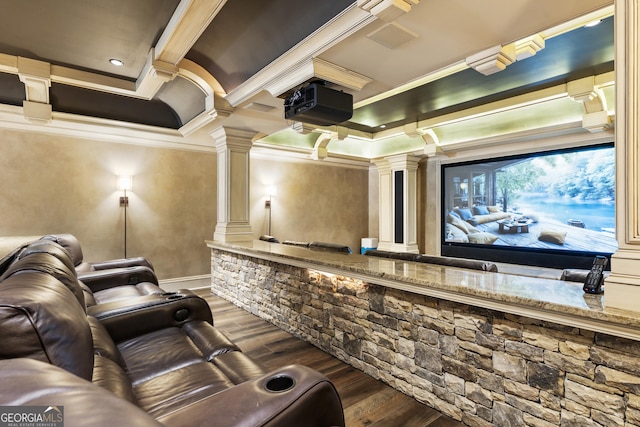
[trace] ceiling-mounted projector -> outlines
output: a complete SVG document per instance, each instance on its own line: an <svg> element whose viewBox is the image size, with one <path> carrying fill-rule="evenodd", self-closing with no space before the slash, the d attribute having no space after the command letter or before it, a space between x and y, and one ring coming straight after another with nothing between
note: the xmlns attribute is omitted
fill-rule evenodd
<svg viewBox="0 0 640 427"><path fill-rule="evenodd" d="M284 112L285 119L289 119L307 123L326 126L341 123L351 118L353 114L353 98L351 94L328 88L322 82L315 82L297 90L291 95L286 98L284 104L285 111Z"/></svg>

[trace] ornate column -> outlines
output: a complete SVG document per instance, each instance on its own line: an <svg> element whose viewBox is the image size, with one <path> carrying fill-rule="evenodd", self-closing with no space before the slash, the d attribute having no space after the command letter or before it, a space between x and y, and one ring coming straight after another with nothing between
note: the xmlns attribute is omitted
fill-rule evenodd
<svg viewBox="0 0 640 427"><path fill-rule="evenodd" d="M256 132L224 127L220 127L210 133L215 141L217 156L217 222L213 237L215 241L231 243L238 242L247 242L253 240L253 232L250 224L249 201L250 181L249 177L250 169L250 161L249 152L252 146L252 139Z"/></svg>
<svg viewBox="0 0 640 427"><path fill-rule="evenodd" d="M418 253L417 236L417 171L419 158L411 155L404 154L402 155L392 156L376 162L379 172L379 238L378 249L400 252Z"/></svg>
<svg viewBox="0 0 640 427"><path fill-rule="evenodd" d="M379 223L378 250L391 250L392 240L392 217L390 208L392 201L392 188L391 171L389 162L385 159L375 161L378 172L378 183L379 187L378 206Z"/></svg>
<svg viewBox="0 0 640 427"><path fill-rule="evenodd" d="M612 271L605 284L605 307L629 310L640 312L640 146L640 7L637 0L615 0L616 96L616 233L620 249L612 256L611 265Z"/></svg>

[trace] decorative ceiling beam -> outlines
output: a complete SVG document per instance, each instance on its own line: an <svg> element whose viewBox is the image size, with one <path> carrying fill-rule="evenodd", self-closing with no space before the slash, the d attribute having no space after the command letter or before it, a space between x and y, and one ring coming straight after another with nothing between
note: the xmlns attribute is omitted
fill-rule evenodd
<svg viewBox="0 0 640 427"><path fill-rule="evenodd" d="M423 154L429 157L437 156L442 155L446 155L441 146L439 139L435 133L432 129L423 129L421 136L425 144Z"/></svg>
<svg viewBox="0 0 640 427"><path fill-rule="evenodd" d="M311 133L316 131L317 127L316 126L301 122L296 121L291 125L291 129L297 133L301 134L302 135L307 135Z"/></svg>
<svg viewBox="0 0 640 427"><path fill-rule="evenodd" d="M314 147L310 156L314 160L323 160L328 157L328 152L327 147L330 142L337 137L331 133L321 133L318 137L314 145Z"/></svg>
<svg viewBox="0 0 640 427"><path fill-rule="evenodd" d="M313 76L334 83L347 88L359 91L367 84L373 80L368 77L327 61L317 58L312 58Z"/></svg>
<svg viewBox="0 0 640 427"><path fill-rule="evenodd" d="M51 72L50 63L18 56L18 74L20 81L25 84L27 101L37 102L47 104L49 103L49 89L51 85Z"/></svg>
<svg viewBox="0 0 640 427"><path fill-rule="evenodd" d="M422 132L419 130L416 122L412 122L414 123L410 123L403 125L403 133L409 137L418 137L422 136Z"/></svg>
<svg viewBox="0 0 640 427"><path fill-rule="evenodd" d="M181 0L155 47L155 55L154 59L176 65L180 62L195 43L200 36L220 11L226 2L226 0Z"/></svg>
<svg viewBox="0 0 640 427"><path fill-rule="evenodd" d="M515 42L504 46L498 45L470 56L465 59L468 66L485 75L490 75L503 70L512 63L516 61L516 53Z"/></svg>
<svg viewBox="0 0 640 427"><path fill-rule="evenodd" d="M229 93L226 97L227 101L234 107L248 100L263 89L277 96L302 83L299 79L304 72L298 69L308 66L308 61L351 35L373 21L375 17L359 8L354 3L330 21L294 47L274 61Z"/></svg>
<svg viewBox="0 0 640 427"><path fill-rule="evenodd" d="M596 90L595 84L595 80L594 76L591 76L580 79L567 82L567 88L568 96L572 98L575 102L585 102L590 101L598 97Z"/></svg>
<svg viewBox="0 0 640 427"><path fill-rule="evenodd" d="M195 62L185 58L180 61L178 65L179 69L179 75L195 84L207 95L215 93L221 96L227 95L220 83L203 67Z"/></svg>
<svg viewBox="0 0 640 427"><path fill-rule="evenodd" d="M225 4L227 0L181 0L170 20L159 39L155 47L151 49L145 65L135 84L135 96L144 99L152 99L164 84L174 79L179 73L178 65L200 36Z"/></svg>
<svg viewBox="0 0 640 427"><path fill-rule="evenodd" d="M571 81L567 83L567 93L574 101L582 103L585 110L583 117L583 127L590 132L601 132L611 127L611 119L608 113L604 97L599 95L599 90L595 83L595 76L590 76L580 79Z"/></svg>
<svg viewBox="0 0 640 427"><path fill-rule="evenodd" d="M136 93L136 83L132 81L99 74L56 65L51 65L51 78L52 82L109 93L137 98L143 98Z"/></svg>
<svg viewBox="0 0 640 427"><path fill-rule="evenodd" d="M414 5L418 4L421 0L358 0L356 5L360 8L382 20L388 22L392 21L409 12Z"/></svg>
<svg viewBox="0 0 640 427"><path fill-rule="evenodd" d="M271 82L264 88L274 96L278 96L292 88L302 84L314 78L321 79L352 90L361 90L368 83L372 81L370 78L324 60L317 58L308 58L280 78Z"/></svg>
<svg viewBox="0 0 640 427"><path fill-rule="evenodd" d="M52 107L50 104L50 98L49 91L51 84L51 68L50 63L22 57L17 57L17 70L20 81L25 84L26 99L23 103L23 112L26 119L33 122L40 123L47 123L51 121L52 115Z"/></svg>
<svg viewBox="0 0 640 427"><path fill-rule="evenodd" d="M411 138L421 137L424 143L423 151L415 154L419 155L425 155L428 157L445 154L440 146L438 137L432 129L419 128L417 123L413 123L405 124L402 130L405 135Z"/></svg>
<svg viewBox="0 0 640 427"><path fill-rule="evenodd" d="M583 116L582 127L592 133L602 132L612 127L612 123L611 118L607 111L598 111L600 112L586 113Z"/></svg>
<svg viewBox="0 0 640 427"><path fill-rule="evenodd" d="M178 75L179 69L176 65L155 59L154 49L152 48L149 53L146 63L136 84L136 91L138 95L146 99L152 99L164 84L172 80Z"/></svg>
<svg viewBox="0 0 640 427"><path fill-rule="evenodd" d="M545 48L545 40L539 33L534 35L520 40L515 43L516 57L518 61L534 56L536 53Z"/></svg>

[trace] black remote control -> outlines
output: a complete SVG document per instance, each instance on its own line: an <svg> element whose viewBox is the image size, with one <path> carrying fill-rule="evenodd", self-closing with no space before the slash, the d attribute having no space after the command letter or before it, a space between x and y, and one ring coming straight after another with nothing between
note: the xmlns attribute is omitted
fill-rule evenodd
<svg viewBox="0 0 640 427"><path fill-rule="evenodd" d="M604 282L604 270L608 262L607 258L603 256L596 256L593 263L592 267L586 278L583 288L584 292L594 294L598 294L603 292L604 290L603 286Z"/></svg>

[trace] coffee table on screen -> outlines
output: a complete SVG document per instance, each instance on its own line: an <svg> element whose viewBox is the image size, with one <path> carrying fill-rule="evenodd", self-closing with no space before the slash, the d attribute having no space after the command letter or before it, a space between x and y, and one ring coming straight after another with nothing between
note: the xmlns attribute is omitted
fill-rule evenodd
<svg viewBox="0 0 640 427"><path fill-rule="evenodd" d="M499 227L498 232L502 234L529 233L529 225L531 225L533 221L531 219L521 220L515 220L505 219L498 221Z"/></svg>

